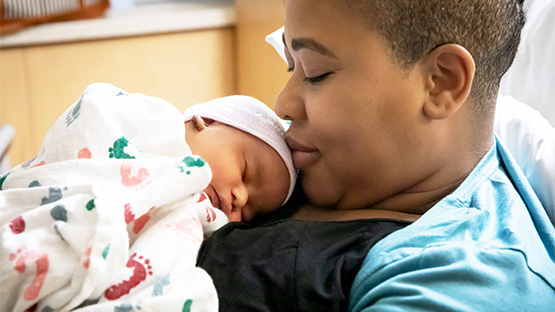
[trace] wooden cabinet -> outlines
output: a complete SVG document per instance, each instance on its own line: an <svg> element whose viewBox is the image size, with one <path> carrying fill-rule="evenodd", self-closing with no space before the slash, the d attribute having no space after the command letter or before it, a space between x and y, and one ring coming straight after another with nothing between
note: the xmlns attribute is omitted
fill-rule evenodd
<svg viewBox="0 0 555 312"><path fill-rule="evenodd" d="M0 124L12 124L17 130L9 155L13 166L33 157L38 151L45 135L57 118L73 103L78 100L86 86L94 82L106 82L111 83L131 93L138 92L165 99L182 110L195 103L235 93L234 38L236 33L234 27L212 29L134 37L38 46L0 49Z"/></svg>
<svg viewBox="0 0 555 312"><path fill-rule="evenodd" d="M272 108L276 96L287 81L289 77L286 64L280 57L271 45L265 42L265 37L282 26L284 21L285 0L236 0L237 26L238 88L240 93L258 98Z"/></svg>

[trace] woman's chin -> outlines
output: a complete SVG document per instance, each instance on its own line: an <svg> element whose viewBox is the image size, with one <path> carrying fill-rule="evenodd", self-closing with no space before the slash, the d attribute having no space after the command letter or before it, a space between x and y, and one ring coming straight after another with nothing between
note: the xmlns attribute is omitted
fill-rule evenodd
<svg viewBox="0 0 555 312"><path fill-rule="evenodd" d="M334 184L326 183L329 179L312 178L309 176L302 176L302 185L305 195L312 204L321 207L335 207L340 202L341 196Z"/></svg>

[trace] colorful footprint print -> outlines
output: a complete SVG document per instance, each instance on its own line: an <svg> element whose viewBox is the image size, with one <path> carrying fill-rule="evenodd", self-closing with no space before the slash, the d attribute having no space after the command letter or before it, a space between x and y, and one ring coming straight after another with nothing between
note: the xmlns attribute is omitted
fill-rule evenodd
<svg viewBox="0 0 555 312"><path fill-rule="evenodd" d="M67 217L67 211L64 205L56 205L50 212L51 217L55 220L58 221L60 221L67 222L68 218Z"/></svg>
<svg viewBox="0 0 555 312"><path fill-rule="evenodd" d="M137 176L133 176L131 175L132 169L132 163L128 162L130 163L123 163L120 168L120 173L122 180L122 184L128 187L133 187L138 185L145 181L149 176L149 171L145 168L141 168L138 170L138 174Z"/></svg>
<svg viewBox="0 0 555 312"><path fill-rule="evenodd" d="M114 312L125 312L140 311L141 309L141 303L140 301L136 303L135 302L135 307L133 303L129 302L124 302L118 306L117 305L114 309Z"/></svg>
<svg viewBox="0 0 555 312"><path fill-rule="evenodd" d="M191 174L191 170L186 170L186 168L197 167L203 167L206 163L202 158L198 157L197 158L189 156L186 156L177 166L180 170L181 173L186 173L187 175ZM185 166L182 165L184 164Z"/></svg>
<svg viewBox="0 0 555 312"><path fill-rule="evenodd" d="M105 291L105 297L109 300L116 300L125 295L129 293L133 288L137 286L146 279L148 275L152 275L150 260L146 259L142 256L137 256L137 253L134 253L127 262L126 266L132 269L133 273L129 279L117 284L110 287Z"/></svg>
<svg viewBox="0 0 555 312"><path fill-rule="evenodd" d="M41 183L37 180L34 180L31 182L30 183L28 187L30 188L35 187L40 187L41 185Z"/></svg>
<svg viewBox="0 0 555 312"><path fill-rule="evenodd" d="M213 222L215 221L217 217L217 213L216 212L211 205L212 204L208 201L208 205L206 207L205 205L206 216L206 220L208 223ZM202 192L197 202L197 203L201 203L208 200L208 197L207 196L204 192Z"/></svg>
<svg viewBox="0 0 555 312"><path fill-rule="evenodd" d="M122 159L135 159L135 157L128 154L124 152L124 148L128 146L129 142L125 137L122 137L118 139L113 143L113 147L108 148L109 154L109 158Z"/></svg>
<svg viewBox="0 0 555 312"><path fill-rule="evenodd" d="M50 187L49 189L49 193L48 197L43 197L41 203L43 205L47 204L52 203L61 199L62 197L62 192L60 188L54 187Z"/></svg>
<svg viewBox="0 0 555 312"><path fill-rule="evenodd" d="M191 307L193 303L193 300L189 299L187 300L186 300L182 309L182 312L189 312L191 311Z"/></svg>
<svg viewBox="0 0 555 312"><path fill-rule="evenodd" d="M208 223L213 222L216 220L217 216L216 211L211 207L205 207L206 213L206 220Z"/></svg>
<svg viewBox="0 0 555 312"><path fill-rule="evenodd" d="M33 280L25 290L24 295L24 299L29 301L37 299L49 269L49 260L47 254L37 249L27 249L25 245L15 253L9 254L9 260L14 262L14 270L20 273L24 273L28 262L35 262L36 268L36 273Z"/></svg>
<svg viewBox="0 0 555 312"><path fill-rule="evenodd" d="M125 216L124 214L126 224L130 224L128 223L134 222L133 227L133 231L136 235L137 234L143 229L146 224L150 219L150 211L155 208L154 207L150 208L148 212L140 217L136 219L135 220L135 216L131 210L131 206L129 203L124 206L124 210Z"/></svg>
<svg viewBox="0 0 555 312"><path fill-rule="evenodd" d="M164 295L163 294L164 287L170 284L169 275L169 274L157 280L153 287L152 296L154 296L152 297Z"/></svg>
<svg viewBox="0 0 555 312"><path fill-rule="evenodd" d="M26 224L24 220L21 216L20 216L11 221L11 222L9 226L13 234L19 234L25 231L25 228Z"/></svg>
<svg viewBox="0 0 555 312"><path fill-rule="evenodd" d="M9 176L10 173L8 173L6 174L1 177L0 178L0 190L3 190L3 184L8 176Z"/></svg>
<svg viewBox="0 0 555 312"><path fill-rule="evenodd" d="M78 159L91 159L92 157L92 152L86 147L85 147L78 151Z"/></svg>
<svg viewBox="0 0 555 312"><path fill-rule="evenodd" d="M81 97L76 105L70 110L66 116L66 124L68 128L79 116L81 111L81 105L83 97Z"/></svg>
<svg viewBox="0 0 555 312"><path fill-rule="evenodd" d="M87 269L89 268L90 264L90 256L92 249L92 247L88 247L85 252L83 263L83 267Z"/></svg>
<svg viewBox="0 0 555 312"><path fill-rule="evenodd" d="M183 239L192 243L195 245L201 244L203 239L202 225L198 219L193 217L188 217L170 224L165 225L174 231L177 235Z"/></svg>

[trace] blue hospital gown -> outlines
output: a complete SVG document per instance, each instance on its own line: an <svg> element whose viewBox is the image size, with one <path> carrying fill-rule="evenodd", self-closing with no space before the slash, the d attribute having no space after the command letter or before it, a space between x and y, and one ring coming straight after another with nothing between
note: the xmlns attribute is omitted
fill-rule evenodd
<svg viewBox="0 0 555 312"><path fill-rule="evenodd" d="M388 236L373 247L368 254L352 286L350 298L350 311L552 311L555 305L555 231L545 212L521 171L497 137L494 146L457 190L438 203L413 224Z"/></svg>

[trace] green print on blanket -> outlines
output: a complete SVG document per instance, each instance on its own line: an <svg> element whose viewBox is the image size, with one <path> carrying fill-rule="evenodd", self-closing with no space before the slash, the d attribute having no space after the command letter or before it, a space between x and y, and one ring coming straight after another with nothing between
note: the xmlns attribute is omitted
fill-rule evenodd
<svg viewBox="0 0 555 312"><path fill-rule="evenodd" d="M87 201L86 208L88 211L92 211L96 206L95 205L94 199L91 199L88 203Z"/></svg>
<svg viewBox="0 0 555 312"><path fill-rule="evenodd" d="M105 261L106 259L110 249L110 244L108 244L104 249L102 253L102 256Z"/></svg>
<svg viewBox="0 0 555 312"><path fill-rule="evenodd" d="M182 307L182 312L189 312L191 311L191 307L193 302L193 300L189 299L184 303L183 309Z"/></svg>
<svg viewBox="0 0 555 312"><path fill-rule="evenodd" d="M7 177L8 177L9 173L6 174L1 177L0 178L0 190L3 190L3 184Z"/></svg>
<svg viewBox="0 0 555 312"><path fill-rule="evenodd" d="M185 172L188 176L191 172L189 170L185 171L185 167L181 164L183 163L187 167L202 167L207 163L201 158L195 158L190 156L186 156L177 166L180 170L181 173Z"/></svg>
<svg viewBox="0 0 555 312"><path fill-rule="evenodd" d="M109 158L122 159L135 159L135 157L128 154L123 151L126 146L127 148L129 141L124 137L122 137L118 139L113 143L113 147L108 148L109 154Z"/></svg>

